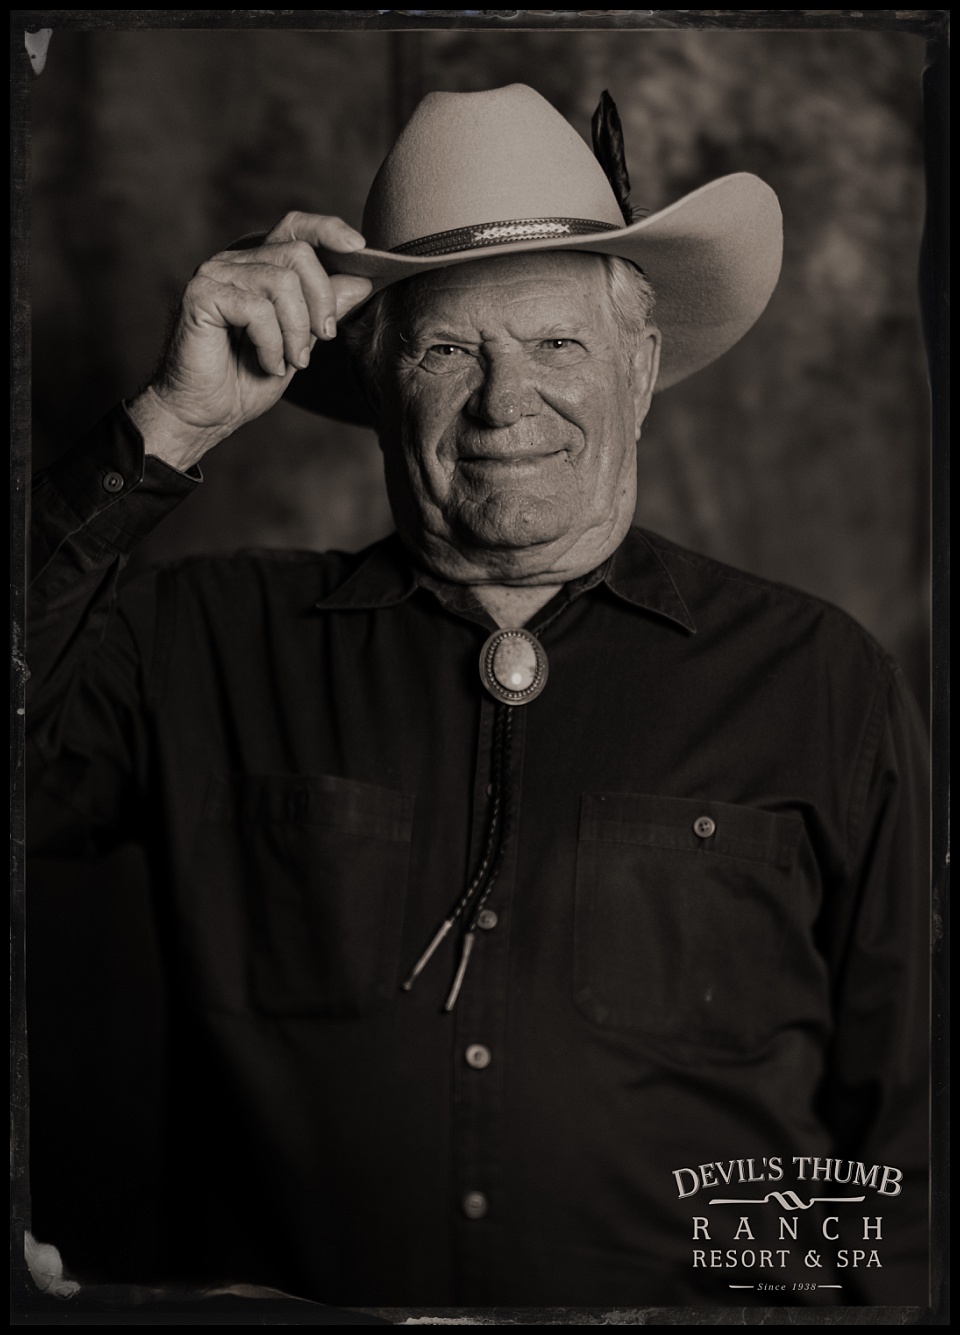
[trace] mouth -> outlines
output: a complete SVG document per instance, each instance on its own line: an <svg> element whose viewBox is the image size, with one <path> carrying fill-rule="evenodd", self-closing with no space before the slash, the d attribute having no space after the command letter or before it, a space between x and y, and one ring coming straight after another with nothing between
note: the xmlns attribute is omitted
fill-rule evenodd
<svg viewBox="0 0 960 1335"><path fill-rule="evenodd" d="M558 458L569 453L565 446L555 449L509 453L495 453L462 455L458 460L458 467L480 466L486 468L504 467L515 468L533 468L550 460Z"/></svg>

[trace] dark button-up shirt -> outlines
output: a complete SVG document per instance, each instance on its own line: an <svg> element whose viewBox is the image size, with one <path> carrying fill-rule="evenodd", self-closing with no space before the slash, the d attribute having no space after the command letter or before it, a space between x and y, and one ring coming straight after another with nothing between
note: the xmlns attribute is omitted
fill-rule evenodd
<svg viewBox="0 0 960 1335"><path fill-rule="evenodd" d="M604 566L564 588L530 623L550 662L546 690L512 715L510 838L455 1010L442 1010L460 954L460 930L451 933L408 993L400 985L467 885L481 855L488 815L495 702L482 687L477 659L494 624L470 594L419 572L394 536L357 555L280 551L185 559L114 592L117 573L135 542L198 483L151 457L121 408L37 483L30 658L35 842L48 853L90 853L135 837L148 849L179 1007L171 1056L181 1185L174 1216L206 1278L264 1281L335 1304L597 1305L702 1302L924 1301L927 902L925 756L922 728L897 666L845 613L816 599L725 566L636 528ZM793 1156L834 1157L878 1170L840 1215L841 1242L825 1243L816 1220L774 1189L836 1198L854 1191L829 1179L798 1185ZM836 1268L838 1247L863 1247L864 1215L885 1220L879 1268ZM801 1257L812 1246L824 1260L812 1278L842 1289L772 1294L729 1285L810 1281ZM745 1214L757 1247L788 1249L765 1270L736 1224ZM878 1193L884 1165L903 1175L900 1195ZM760 1205L710 1206L718 1196Z"/></svg>

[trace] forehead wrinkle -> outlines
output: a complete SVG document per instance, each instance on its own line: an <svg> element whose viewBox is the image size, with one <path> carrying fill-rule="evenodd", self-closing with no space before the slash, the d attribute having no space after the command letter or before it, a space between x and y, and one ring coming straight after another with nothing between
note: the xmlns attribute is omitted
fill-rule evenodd
<svg viewBox="0 0 960 1335"><path fill-rule="evenodd" d="M408 281L399 313L402 323L417 331L425 324L463 329L477 314L483 320L484 306L495 302L498 314L504 306L525 306L562 301L575 318L582 320L584 303L603 308L606 289L598 257L585 255L536 255L494 260L481 260L431 272ZM449 302L455 302L460 309L450 311ZM560 310L561 319L566 319L566 312Z"/></svg>

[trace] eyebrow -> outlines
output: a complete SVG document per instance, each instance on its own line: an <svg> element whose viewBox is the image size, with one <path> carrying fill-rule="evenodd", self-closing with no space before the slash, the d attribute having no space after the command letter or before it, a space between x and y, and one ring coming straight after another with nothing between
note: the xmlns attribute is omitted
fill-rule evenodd
<svg viewBox="0 0 960 1335"><path fill-rule="evenodd" d="M461 333L454 333L450 329L443 327L435 329L428 326L421 330L414 330L411 337L418 341L427 341L431 342L478 345L483 341L479 338L469 337Z"/></svg>
<svg viewBox="0 0 960 1335"><path fill-rule="evenodd" d="M422 330L414 329L408 331L409 337L403 341L460 344L479 346L485 341L482 337L467 336L453 332L448 327L432 328L428 326ZM518 342L529 342L561 337L566 338L578 337L587 332L582 326L576 325L554 323L525 338L520 338Z"/></svg>
<svg viewBox="0 0 960 1335"><path fill-rule="evenodd" d="M567 324L553 324L535 336L540 338L563 337L575 337L588 332L582 326Z"/></svg>

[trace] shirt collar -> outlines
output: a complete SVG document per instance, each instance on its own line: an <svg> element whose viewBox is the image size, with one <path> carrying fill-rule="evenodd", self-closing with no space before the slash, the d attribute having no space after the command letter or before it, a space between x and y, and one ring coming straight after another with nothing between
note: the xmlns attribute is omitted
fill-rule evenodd
<svg viewBox="0 0 960 1335"><path fill-rule="evenodd" d="M637 607L664 616L694 635L698 629L673 576L665 564L657 549L641 528L633 527L610 560L605 579L608 588L619 597Z"/></svg>
<svg viewBox="0 0 960 1335"><path fill-rule="evenodd" d="M366 550L359 563L347 576L342 584L315 604L318 610L373 610L395 606L404 601L414 593L419 586L418 575L395 532Z"/></svg>
<svg viewBox="0 0 960 1335"><path fill-rule="evenodd" d="M640 528L631 528L620 547L598 570L574 582L582 592L603 581L618 598L636 607L665 617L689 632L696 633L696 626L674 579L654 546ZM417 570L395 533L368 549L356 567L337 588L316 603L316 609L326 611L353 610L374 610L399 605L422 587L431 587L433 580Z"/></svg>

